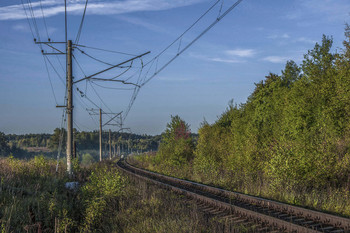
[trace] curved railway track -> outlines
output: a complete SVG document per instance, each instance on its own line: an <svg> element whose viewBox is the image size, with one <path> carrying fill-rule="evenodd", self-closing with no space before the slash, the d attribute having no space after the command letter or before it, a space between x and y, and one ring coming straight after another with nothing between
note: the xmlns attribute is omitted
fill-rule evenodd
<svg viewBox="0 0 350 233"><path fill-rule="evenodd" d="M152 182L167 189L171 190L189 197L207 206L209 209L214 207L218 214L224 212L232 218L239 218L239 222L246 218L247 221L257 223L261 229L265 231L290 232L305 232L350 233L350 219L286 204L262 198L255 197L235 192L225 190L193 182L175 178L163 175L134 167L124 160L118 161L117 165L125 172L137 178ZM265 228L261 226L268 226Z"/></svg>

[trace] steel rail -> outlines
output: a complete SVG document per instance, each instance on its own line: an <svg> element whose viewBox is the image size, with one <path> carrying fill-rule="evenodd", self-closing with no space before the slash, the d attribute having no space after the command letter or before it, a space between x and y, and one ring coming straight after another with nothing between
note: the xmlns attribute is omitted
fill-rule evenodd
<svg viewBox="0 0 350 233"><path fill-rule="evenodd" d="M325 213L290 205L266 199L226 190L189 181L171 177L134 167L125 161L117 163L119 167L145 179L145 175L151 181L163 186L167 185L173 187L170 189L181 189L179 192L202 200L225 209L229 209L234 212L241 215L245 215L250 218L258 219L263 221L274 227L287 230L289 232L331 232L335 233L346 232L350 232L350 219Z"/></svg>

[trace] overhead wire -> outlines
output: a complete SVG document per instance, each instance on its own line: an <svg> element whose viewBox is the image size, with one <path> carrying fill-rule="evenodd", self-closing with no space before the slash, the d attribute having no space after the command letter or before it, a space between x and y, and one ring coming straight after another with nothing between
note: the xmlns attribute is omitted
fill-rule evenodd
<svg viewBox="0 0 350 233"><path fill-rule="evenodd" d="M66 120L67 114L66 116L66 111L67 110L63 109L62 114L61 122L59 143L58 147L57 156L56 173L58 172L59 161L61 153L63 143L64 133L66 129L64 127ZM65 91L64 104L65 106L66 104L68 91L66 87Z"/></svg>
<svg viewBox="0 0 350 233"><path fill-rule="evenodd" d="M21 0L22 6L25 13L28 24L33 38L34 40L35 38L31 24L28 16L27 11L25 8L25 6L23 0Z"/></svg>
<svg viewBox="0 0 350 233"><path fill-rule="evenodd" d="M28 6L29 11L31 15L34 28L35 31L38 39L40 43L40 40L41 41L40 37L40 33L38 28L35 15L34 11L32 7L32 3L31 0L27 0ZM40 48L41 46L39 43Z"/></svg>
<svg viewBox="0 0 350 233"><path fill-rule="evenodd" d="M180 39L190 30L204 17L222 0L218 0L206 11L191 25L179 36L171 43L159 53L150 61L145 64L145 66L149 64L153 59L156 59L161 55L167 50Z"/></svg>
<svg viewBox="0 0 350 233"><path fill-rule="evenodd" d="M124 119L125 119L130 111L130 110L134 103L139 92L140 88L147 84L147 83L157 75L180 55L196 42L199 39L205 34L223 18L237 6L242 0L238 0L226 10L223 14L219 16L205 29L196 37L173 57L167 62L159 69L158 68L156 64L156 68L155 71L148 79L146 75L141 79L144 80L140 85L140 87L135 87L133 94L131 97L129 104L126 111L125 110ZM168 46L164 49L157 55L155 57L145 64L145 66L151 63L151 67L156 60L157 60L157 64L160 56L161 55L173 45L181 38L192 28L206 15L222 0L217 0L211 7L194 22L191 26ZM219 14L221 13L222 9L220 6L220 9ZM222 4L223 6L223 1Z"/></svg>
<svg viewBox="0 0 350 233"><path fill-rule="evenodd" d="M90 81L89 84L90 82L90 85L98 98L99 98L101 102L111 113L113 112L109 106L105 103L98 93L92 85ZM107 113L108 117L110 117L110 119L113 117L109 116L111 115Z"/></svg>
<svg viewBox="0 0 350 233"><path fill-rule="evenodd" d="M78 30L77 36L75 42L75 44L78 44L80 39L82 29L85 17L87 7L88 3L88 0L86 0L83 14L79 29Z"/></svg>
<svg viewBox="0 0 350 233"><path fill-rule="evenodd" d="M49 80L51 88L54 98L56 105L58 105L57 99L55 94L51 78L48 67L46 59L46 58L43 54L43 57L45 65Z"/></svg>
<svg viewBox="0 0 350 233"><path fill-rule="evenodd" d="M88 54L84 51L80 49L77 47L77 48L81 53L90 58L101 63L111 66L112 66L114 65L103 61Z"/></svg>
<svg viewBox="0 0 350 233"><path fill-rule="evenodd" d="M125 55L132 56L136 56L138 55L123 52L111 50L104 49L100 48L94 47L83 45L76 44L75 46L77 47L81 47L88 48L90 49L103 51L113 53Z"/></svg>
<svg viewBox="0 0 350 233"><path fill-rule="evenodd" d="M91 81L93 84L99 87L107 89L122 90L132 90L135 88L124 88L110 87L103 86L99 84L95 83L97 82Z"/></svg>
<svg viewBox="0 0 350 233"><path fill-rule="evenodd" d="M180 55L190 47L205 34L240 3L242 0L237 1L222 14L221 14L224 2L224 0L217 0L202 15L171 43L153 58L144 64L141 58L141 68L136 72L134 74L123 80L114 80L128 84L132 84L136 86L132 89L106 87L98 84L93 81L89 81L90 86L103 105L110 111L113 112L111 110L103 100L93 86L93 84L102 88L125 90L133 90L129 104L126 111L124 113L124 119L126 118L138 95L141 88L145 85L177 58ZM196 37L183 48L181 49L184 35L202 20L220 1L222 2L219 11L218 16L214 22L212 23ZM109 63L88 54L78 47L114 53L132 56L136 56L128 53L93 47L84 45L79 45L79 41L81 36L82 30L84 23L88 1L86 0L83 14L75 41L75 48L85 55L101 63L111 66L114 66ZM34 33L41 42L40 35L31 0L27 0L27 5L31 18L31 24L28 16L26 8L22 0L21 0L33 38L35 39ZM177 42L179 42L176 55L173 57L159 68L158 65L160 56ZM60 79L64 83L62 78L54 66L48 58L44 55L44 59L46 70L47 70L51 88L57 105L57 101L48 68L47 61ZM65 41L67 45L68 32L67 5L67 0L64 0L65 14ZM49 35L42 4L42 0L40 0L40 5L47 36L49 39ZM113 80L120 77L130 70L132 65L122 68L127 68L126 70L109 80ZM86 88L84 96L80 95L83 100L83 96L95 106L98 107L91 99L86 96L87 88L87 81L86 83ZM126 81L138 75L136 83L126 83ZM80 65L75 56L73 56L82 73L86 76L83 69ZM145 74L143 72L143 67L150 65L149 68ZM151 68L155 65L153 74L148 76L152 69ZM57 59L60 64L62 69L64 69L56 54ZM41 43L39 43L40 48L42 49ZM86 104L82 101L86 106Z"/></svg>
<svg viewBox="0 0 350 233"><path fill-rule="evenodd" d="M159 69L157 69L153 75L149 78L148 78L140 85L143 86L149 82L152 79L160 72L165 68L172 62L180 55L196 42L199 39L205 34L214 26L224 17L238 5L242 0L238 0L219 17L215 19L213 23L211 24L194 39L187 45L178 53L166 63Z"/></svg>
<svg viewBox="0 0 350 233"><path fill-rule="evenodd" d="M40 0L40 6L42 14L42 16L44 24L46 31L46 33L49 40L50 37L48 31L48 30L45 17L42 5L42 0Z"/></svg>
<svg viewBox="0 0 350 233"><path fill-rule="evenodd" d="M78 61L74 54L73 53L73 58L76 62L79 68L85 77L86 77L86 75L83 69L82 68L82 67Z"/></svg>
<svg viewBox="0 0 350 233"><path fill-rule="evenodd" d="M68 35L67 30L67 2L68 1L64 0L65 12L65 37L66 49L67 47L67 40L68 42L67 37L67 33Z"/></svg>
<svg viewBox="0 0 350 233"><path fill-rule="evenodd" d="M103 100L95 89L91 83L92 82L89 82L91 87L92 87L92 89L96 95L100 100L103 105L111 112L113 112L109 107Z"/></svg>
<svg viewBox="0 0 350 233"><path fill-rule="evenodd" d="M56 170L56 174L58 171L59 163L62 147L64 135L64 133L66 129L64 127L66 120L66 112L67 111L63 110L61 123L60 132L59 143L57 153L57 157Z"/></svg>
<svg viewBox="0 0 350 233"><path fill-rule="evenodd" d="M64 80L55 67L47 56L46 57L47 61L48 61L52 68L55 72L56 74L59 78L63 84L64 85L65 85L65 81Z"/></svg>

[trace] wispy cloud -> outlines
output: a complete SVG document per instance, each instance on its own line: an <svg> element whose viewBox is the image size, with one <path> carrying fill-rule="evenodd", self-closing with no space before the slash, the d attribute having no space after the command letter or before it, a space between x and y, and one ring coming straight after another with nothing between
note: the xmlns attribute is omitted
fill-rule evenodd
<svg viewBox="0 0 350 233"><path fill-rule="evenodd" d="M242 60L233 58L217 57L219 56L210 57L197 54L193 53L190 53L190 55L191 57L207 61L215 62L228 63L241 63L246 61Z"/></svg>
<svg viewBox="0 0 350 233"><path fill-rule="evenodd" d="M273 39L287 39L291 37L286 33L280 35L276 34L270 35L266 38Z"/></svg>
<svg viewBox="0 0 350 233"><path fill-rule="evenodd" d="M349 19L350 15L349 16L350 8L350 2L347 0L326 0L322 1L318 0L310 0L306 1L302 0L297 1L299 5L298 9L286 14L286 18L294 20L300 20L306 17L310 18L311 17L316 17L320 19L326 19L330 21L337 21L342 20Z"/></svg>
<svg viewBox="0 0 350 233"><path fill-rule="evenodd" d="M314 44L318 41L314 40L308 38L302 37L300 37L295 40L298 42L302 42L312 44Z"/></svg>
<svg viewBox="0 0 350 233"><path fill-rule="evenodd" d="M156 32L163 32L167 33L168 31L154 24L150 23L138 18L126 16L125 15L121 15L117 18L124 21L128 23L143 27Z"/></svg>
<svg viewBox="0 0 350 233"><path fill-rule="evenodd" d="M232 50L229 50L225 51L225 53L232 56L245 57L253 57L256 53L256 51L252 49L236 49Z"/></svg>
<svg viewBox="0 0 350 233"><path fill-rule="evenodd" d="M247 61L243 58L250 58L254 57L257 53L257 51L253 49L248 49L236 48L238 49L225 50L220 52L216 52L216 55L210 56L204 56L199 54L191 53L190 52L190 56L199 59L213 62L230 63L243 63Z"/></svg>
<svg viewBox="0 0 350 233"><path fill-rule="evenodd" d="M29 30L28 26L24 24L17 24L12 27L12 28L17 31L26 32L30 31Z"/></svg>
<svg viewBox="0 0 350 233"><path fill-rule="evenodd" d="M185 81L189 81L193 80L191 78L181 77L173 77L165 76L161 76L157 78L159 80L172 82L183 81L181 82Z"/></svg>
<svg viewBox="0 0 350 233"><path fill-rule="evenodd" d="M292 58L281 56L268 56L262 59L262 60L274 63L285 63L286 61L291 59Z"/></svg>
<svg viewBox="0 0 350 233"><path fill-rule="evenodd" d="M112 0L102 0L100 1L96 1L89 3L87 13L88 14L104 15L109 14L120 14L141 11L157 11L170 9L195 4L205 0L174 0L170 1L166 0L126 0L122 1ZM23 11L23 7L20 3L16 5L11 5L0 7L0 20L12 20L25 19L25 15ZM44 13L46 17L50 17L64 12L64 8L63 1L55 0L42 0L41 3L43 7ZM68 0L68 12L74 14L81 14L84 8L85 4L85 0ZM41 16L42 13L41 10L40 2L35 2L33 1L31 5L35 16Z"/></svg>

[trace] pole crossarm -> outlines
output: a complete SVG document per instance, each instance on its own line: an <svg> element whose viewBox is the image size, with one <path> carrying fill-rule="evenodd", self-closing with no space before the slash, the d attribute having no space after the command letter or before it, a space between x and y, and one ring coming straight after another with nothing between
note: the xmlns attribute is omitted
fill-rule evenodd
<svg viewBox="0 0 350 233"><path fill-rule="evenodd" d="M121 112L119 113L110 119L110 120L103 124L103 126L108 125L109 125L109 123L115 119L115 118L121 114L123 113ZM111 123L110 125L112 125ZM114 125L115 125L115 124L114 123Z"/></svg>
<svg viewBox="0 0 350 233"><path fill-rule="evenodd" d="M120 82L127 85L133 85L138 87L142 87L139 85L134 83L123 81L125 80L118 80L110 79L94 78L89 78L92 80L105 81Z"/></svg>
<svg viewBox="0 0 350 233"><path fill-rule="evenodd" d="M51 48L57 51L59 53L45 53L42 49L42 54L45 55L58 55L67 54L65 53L51 45L52 44L62 44L66 42L50 42L52 41L46 42L39 42L35 41L35 44L42 44L46 45Z"/></svg>
<svg viewBox="0 0 350 233"><path fill-rule="evenodd" d="M73 83L75 84L84 80L89 79L95 76L105 72L122 65L139 58L146 55L150 53L150 51L147 52L140 55L125 61L113 66L98 72L89 76L76 81Z"/></svg>
<svg viewBox="0 0 350 233"><path fill-rule="evenodd" d="M43 41L39 42L35 41L35 44L66 44L66 42L50 42L52 41L44 42Z"/></svg>
<svg viewBox="0 0 350 233"><path fill-rule="evenodd" d="M43 55L64 55L67 53L48 53L42 52Z"/></svg>
<svg viewBox="0 0 350 233"><path fill-rule="evenodd" d="M104 124L102 125L104 126L111 122L112 121L123 112L119 112L121 113L118 113L107 122Z"/></svg>
<svg viewBox="0 0 350 233"><path fill-rule="evenodd" d="M62 54L66 54L65 53L56 48L49 44L44 44L46 45L57 51Z"/></svg>

